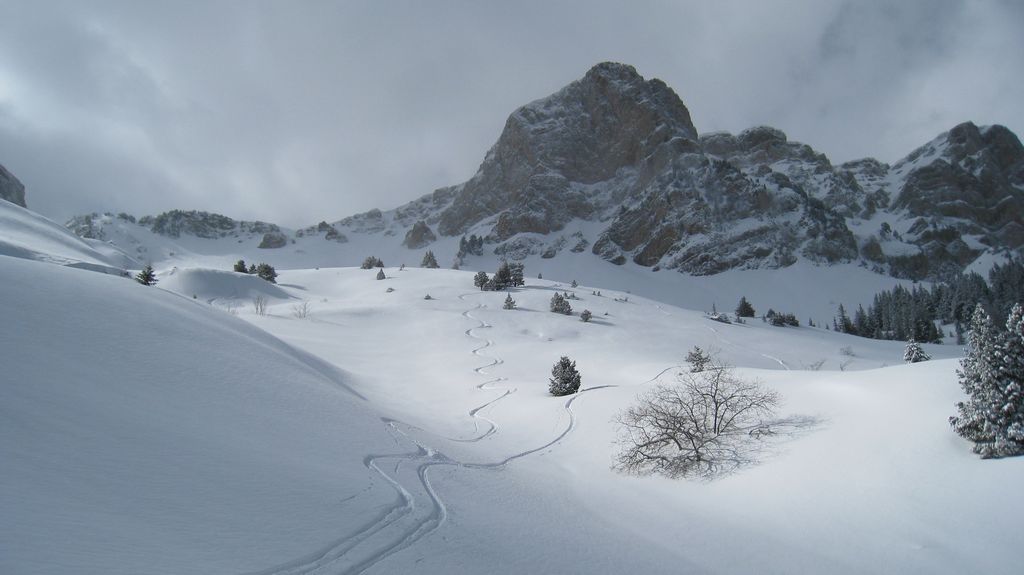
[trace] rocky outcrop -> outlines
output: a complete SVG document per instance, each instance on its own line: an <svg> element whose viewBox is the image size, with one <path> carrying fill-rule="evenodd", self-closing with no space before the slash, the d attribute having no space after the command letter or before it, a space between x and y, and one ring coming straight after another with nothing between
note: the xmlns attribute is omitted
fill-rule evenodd
<svg viewBox="0 0 1024 575"><path fill-rule="evenodd" d="M257 247L263 249L275 249L283 247L288 244L288 237L280 232L267 232L263 237L260 243Z"/></svg>
<svg viewBox="0 0 1024 575"><path fill-rule="evenodd" d="M418 249L426 246L436 241L437 237L424 220L419 220L413 226L407 233L402 243L406 247L412 249Z"/></svg>
<svg viewBox="0 0 1024 575"><path fill-rule="evenodd" d="M7 201L23 207L27 207L25 200L25 189L23 184L1 164L0 167L0 198Z"/></svg>
<svg viewBox="0 0 1024 575"><path fill-rule="evenodd" d="M1016 230L1022 226L1022 208L1024 204L1024 147L1014 134L1003 126L992 126L981 129L971 123L963 123L917 150L893 167L893 171L901 174L905 182L893 205L919 216L944 218L961 233L980 235L988 245L1005 245L1014 249L1021 246Z"/></svg>
<svg viewBox="0 0 1024 575"><path fill-rule="evenodd" d="M573 218L589 219L595 215L595 205L587 187L614 179L621 171L635 168L639 163L655 156L658 149L667 145L678 151L697 148L697 136L687 109L673 91L659 80L646 81L630 66L604 62L592 68L585 77L549 97L536 101L517 110L510 116L498 141L487 154L477 174L462 186L440 217L438 231L445 236L461 235L475 222L500 214L493 236L499 241L523 232L548 233L559 230Z"/></svg>
<svg viewBox="0 0 1024 575"><path fill-rule="evenodd" d="M138 220L138 224L149 228L155 233L178 239L182 235L190 235L201 238L212 239L230 236L280 233L278 226L264 222L237 221L223 215L201 211L193 211L173 210L154 216L144 216Z"/></svg>

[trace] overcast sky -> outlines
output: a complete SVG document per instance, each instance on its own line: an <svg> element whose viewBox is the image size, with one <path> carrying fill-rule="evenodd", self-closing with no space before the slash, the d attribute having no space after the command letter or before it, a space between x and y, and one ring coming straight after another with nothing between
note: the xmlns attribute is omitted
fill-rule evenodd
<svg viewBox="0 0 1024 575"><path fill-rule="evenodd" d="M771 125L827 154L836 163L870 155L891 163L959 122L1000 123L1024 135L1024 1L932 0L891 2L712 2L408 1L90 1L0 0L0 161L26 184L28 207L59 221L89 211L126 211L139 215L177 208L214 211L238 218L267 220L293 227L339 218L374 207L389 208L472 176L512 110L581 77L594 63L610 60L633 64L642 76L662 78L686 102L698 131L738 131L756 125Z"/></svg>

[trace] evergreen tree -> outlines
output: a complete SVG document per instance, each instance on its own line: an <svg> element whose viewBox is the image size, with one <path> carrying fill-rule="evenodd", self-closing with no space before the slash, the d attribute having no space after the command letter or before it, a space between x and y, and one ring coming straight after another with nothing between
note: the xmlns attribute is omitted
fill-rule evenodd
<svg viewBox="0 0 1024 575"><path fill-rule="evenodd" d="M434 269L439 268L437 261L432 251L428 250L425 254L423 258L421 263L421 267Z"/></svg>
<svg viewBox="0 0 1024 575"><path fill-rule="evenodd" d="M576 364L567 357L563 355L553 367L551 372L552 376L549 381L549 391L552 395L561 396L572 394L578 392L581 382L581 377L576 368Z"/></svg>
<svg viewBox="0 0 1024 575"><path fill-rule="evenodd" d="M512 298L510 294L507 294L506 298L503 305L503 309L507 310L511 310L516 308L516 301Z"/></svg>
<svg viewBox="0 0 1024 575"><path fill-rule="evenodd" d="M843 305L839 303L835 325L837 331L841 331L842 333L855 334L855 330L853 324L848 315Z"/></svg>
<svg viewBox="0 0 1024 575"><path fill-rule="evenodd" d="M968 397L967 401L957 403L958 415L949 419L953 429L960 435L975 442L974 452L985 458L1001 457L1024 454L1024 394L1021 389L1024 384L1024 312L1019 305L1013 306L1007 320L1007 332L995 330L987 313L979 303L972 317L967 349L959 371L960 383Z"/></svg>
<svg viewBox="0 0 1024 575"><path fill-rule="evenodd" d="M930 360L931 358L912 337L906 344L904 356L904 361L908 363L916 363Z"/></svg>
<svg viewBox="0 0 1024 575"><path fill-rule="evenodd" d="M146 265L135 277L136 281L143 285L150 286L155 285L157 281L155 273L151 265Z"/></svg>
<svg viewBox="0 0 1024 575"><path fill-rule="evenodd" d="M753 318L756 314L755 310L745 297L744 295L740 300L736 308L735 313L737 317L744 317Z"/></svg>
<svg viewBox="0 0 1024 575"><path fill-rule="evenodd" d="M578 282L574 279L573 281L572 279L571 286L573 288L577 288L578 286Z"/></svg>
<svg viewBox="0 0 1024 575"><path fill-rule="evenodd" d="M511 284L514 287L520 287L525 285L524 274L524 264L520 262L510 264Z"/></svg>
<svg viewBox="0 0 1024 575"><path fill-rule="evenodd" d="M588 322L592 319L592 314L589 310L586 309L581 312L580 318L582 322Z"/></svg>
<svg viewBox="0 0 1024 575"><path fill-rule="evenodd" d="M563 295L556 292L552 297L550 303L550 311L569 315L572 313L572 309L569 303Z"/></svg>
<svg viewBox="0 0 1024 575"><path fill-rule="evenodd" d="M692 373L700 372L705 370L710 363L711 359L709 354L703 350L699 346L695 346L686 356L686 362L690 364Z"/></svg>
<svg viewBox="0 0 1024 575"><path fill-rule="evenodd" d="M234 264L233 271L240 273L248 273L248 269L244 260L240 259Z"/></svg>
<svg viewBox="0 0 1024 575"><path fill-rule="evenodd" d="M480 271L475 274L474 279L474 285L482 290L489 281L488 275L484 271Z"/></svg>
<svg viewBox="0 0 1024 575"><path fill-rule="evenodd" d="M492 277L496 290L503 290L512 287L513 282L511 266L507 261L503 261L500 265L498 269Z"/></svg>
<svg viewBox="0 0 1024 575"><path fill-rule="evenodd" d="M382 280L386 279L386 276L383 270L383 268L380 268L376 276L376 280Z"/></svg>
<svg viewBox="0 0 1024 575"><path fill-rule="evenodd" d="M276 283L277 271L270 265L265 263L261 263L256 266L255 273L262 279L271 283Z"/></svg>
<svg viewBox="0 0 1024 575"><path fill-rule="evenodd" d="M383 261L376 257L371 255L364 259L360 267L367 270L372 269L375 267L380 268L384 267Z"/></svg>
<svg viewBox="0 0 1024 575"><path fill-rule="evenodd" d="M257 266L254 264L250 264L250 265L247 271L248 274L256 274L257 272Z"/></svg>

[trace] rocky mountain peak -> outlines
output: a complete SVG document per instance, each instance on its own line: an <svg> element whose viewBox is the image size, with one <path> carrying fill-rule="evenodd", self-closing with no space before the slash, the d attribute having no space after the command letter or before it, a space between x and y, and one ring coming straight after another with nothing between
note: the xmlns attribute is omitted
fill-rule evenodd
<svg viewBox="0 0 1024 575"><path fill-rule="evenodd" d="M0 199L2 199L23 207L27 207L25 200L24 185L2 165L0 165Z"/></svg>
<svg viewBox="0 0 1024 575"><path fill-rule="evenodd" d="M698 151L697 134L686 107L674 92L659 80L645 80L631 66L607 62L593 67L585 76L552 95L523 106L511 114L499 139L489 152L476 175L460 189L450 207L441 215L438 228L442 235L459 235L482 219L498 215L496 234L527 232L546 233L558 230L571 218L588 218L597 209L590 196L581 190L581 186L591 186L614 179L623 170L642 170L647 163Z"/></svg>

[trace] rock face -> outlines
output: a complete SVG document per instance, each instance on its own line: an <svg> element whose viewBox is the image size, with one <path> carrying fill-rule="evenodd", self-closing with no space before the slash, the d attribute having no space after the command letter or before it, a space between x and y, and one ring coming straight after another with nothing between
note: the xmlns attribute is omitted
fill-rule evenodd
<svg viewBox="0 0 1024 575"><path fill-rule="evenodd" d="M624 170L630 170L663 147L676 153L697 149L697 136L687 109L671 89L659 80L646 81L631 67L620 64L604 63L594 67L584 77L551 96L520 108L510 116L498 141L489 152L476 175L457 190L451 203L440 215L439 233L449 236L462 234L473 224L485 218L499 216L493 232L496 239L503 240L522 232L548 233L559 230L573 218L587 219L595 216L598 206L587 187L614 180Z"/></svg>
<svg viewBox="0 0 1024 575"><path fill-rule="evenodd" d="M418 227L435 222L441 236L481 234L494 253L511 258L558 256L568 242L571 222L602 222L602 231L590 238L578 235L573 252L581 245L614 264L632 263L696 274L711 274L735 268L785 267L802 258L821 264L858 261L877 270L915 279L938 276L962 268L982 252L978 245L1021 251L1024 240L1021 206L1024 189L1024 158L1018 138L1005 128L961 124L892 166L869 158L836 166L808 145L790 141L780 129L759 126L737 134L717 133L698 136L685 105L661 80L644 80L631 66L604 62L559 92L515 110L475 175L466 183L443 189L391 212L359 216L349 222L364 229L372 222L382 230L390 224L413 225L398 215L415 212Z"/></svg>
<svg viewBox="0 0 1024 575"><path fill-rule="evenodd" d="M754 127L738 134L718 133L699 135L681 98L660 80L646 80L627 64L602 63L556 93L515 110L471 180L441 189L390 211L373 210L296 232L296 237L323 233L339 242L364 234L418 250L442 237L462 237L456 262L487 251L509 259L556 258L588 251L616 265L630 264L702 275L738 268L780 268L804 260L820 264L855 262L880 272L913 279L937 278L963 269L985 251L1024 252L1024 148L1014 134L1002 126L980 127L967 123L952 128L892 166L870 158L834 165L825 155L771 127ZM173 236L182 232L202 237L280 233L278 227L260 222L237 222L211 213L174 211L138 221L155 232ZM78 232L102 237L102 231L77 221Z"/></svg>
<svg viewBox="0 0 1024 575"><path fill-rule="evenodd" d="M424 220L418 220L407 233L402 243L402 245L411 249L418 249L426 246L435 241L437 237Z"/></svg>
<svg viewBox="0 0 1024 575"><path fill-rule="evenodd" d="M2 165L0 165L0 199L2 199L23 207L27 207L25 200L24 185Z"/></svg>

